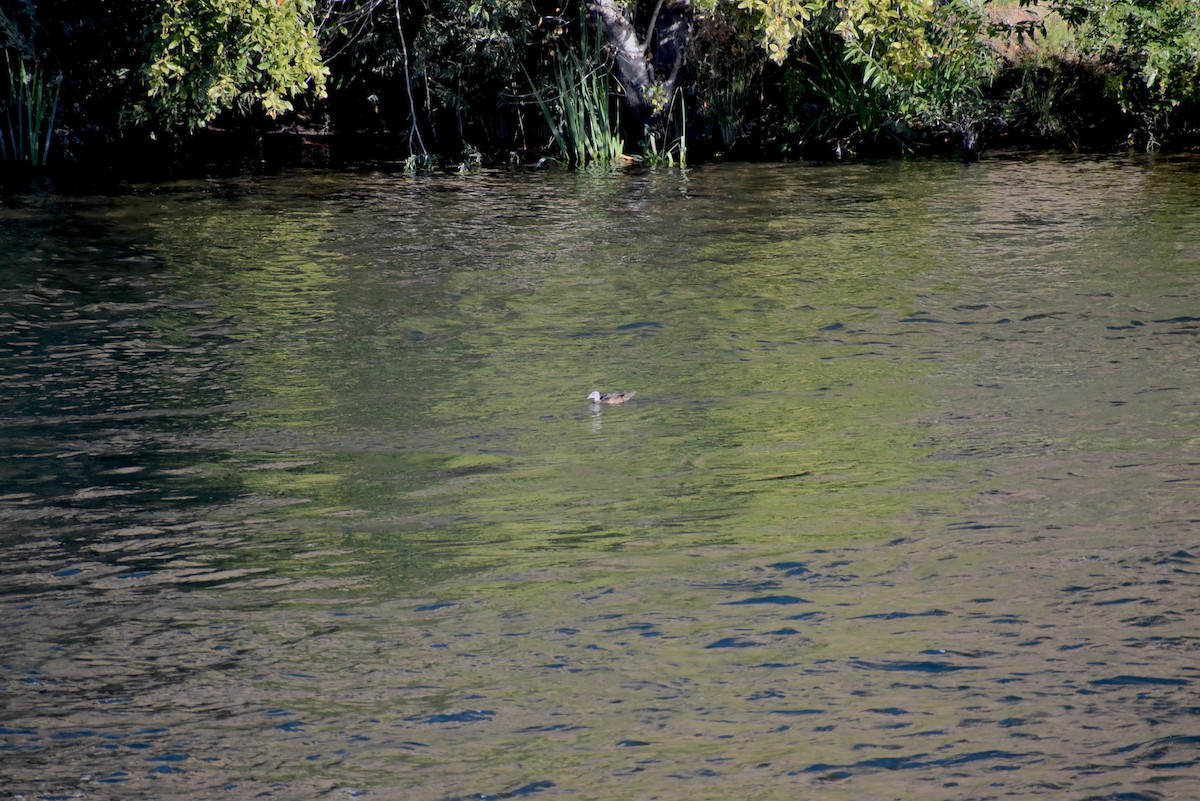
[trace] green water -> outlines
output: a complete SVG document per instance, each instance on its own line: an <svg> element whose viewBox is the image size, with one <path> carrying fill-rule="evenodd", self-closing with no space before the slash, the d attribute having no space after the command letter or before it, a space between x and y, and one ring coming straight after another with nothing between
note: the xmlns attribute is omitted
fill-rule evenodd
<svg viewBox="0 0 1200 801"><path fill-rule="evenodd" d="M623 174L491 173L435 177L318 173L130 188L113 196L16 198L0 211L0 610L0 779L0 798L482 798L811 798L1180 797L1196 793L1194 612L1200 556L1200 160L1042 157L962 164L734 165ZM636 390L631 403L593 408L590 390Z"/></svg>

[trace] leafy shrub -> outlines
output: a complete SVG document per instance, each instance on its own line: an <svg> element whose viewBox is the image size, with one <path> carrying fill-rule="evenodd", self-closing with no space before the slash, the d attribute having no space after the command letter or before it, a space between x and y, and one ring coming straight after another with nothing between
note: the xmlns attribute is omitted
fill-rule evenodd
<svg viewBox="0 0 1200 801"><path fill-rule="evenodd" d="M756 33L749 15L734 8L699 15L692 49L694 84L690 105L701 122L704 138L715 140L720 148L729 148L749 135L751 126L761 111L757 100L762 93L766 57L756 39Z"/></svg>
<svg viewBox="0 0 1200 801"><path fill-rule="evenodd" d="M1153 146L1168 126L1178 107L1200 102L1200 13L1194 0L1054 0L1052 6L1073 27L1080 55L1098 61L1106 70L1106 83L1109 93L1125 112L1139 119L1148 145Z"/></svg>
<svg viewBox="0 0 1200 801"><path fill-rule="evenodd" d="M524 88L521 66L534 37L534 22L529 4L510 0L439 0L431 3L423 17L414 41L414 73L423 84L430 107L431 118L450 130L438 132L448 144L492 145L509 137L517 100Z"/></svg>
<svg viewBox="0 0 1200 801"><path fill-rule="evenodd" d="M174 127L193 128L203 125L228 108L247 112L257 107L272 117L293 109L292 99L309 92L323 96L328 72L322 61L312 17L316 0L161 0L161 12L152 28L150 55L144 70L148 98L135 106L135 118Z"/></svg>

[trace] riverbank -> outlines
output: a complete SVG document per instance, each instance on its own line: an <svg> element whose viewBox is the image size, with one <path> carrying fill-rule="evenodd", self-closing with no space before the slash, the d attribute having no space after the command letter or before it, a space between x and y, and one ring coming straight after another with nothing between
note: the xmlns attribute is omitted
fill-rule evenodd
<svg viewBox="0 0 1200 801"><path fill-rule="evenodd" d="M811 102L797 103L792 116L782 117L768 96L755 119L742 125L735 137L718 136L699 110L689 122L683 148L677 140L669 160L646 151L632 125L624 128L625 156L614 168L677 162L682 152L690 165L724 161L849 161L885 158L986 158L990 152L1089 152L1098 154L1150 150L1185 152L1200 150L1200 117L1187 105L1154 129L1106 95L1104 70L1076 59L1028 50L1011 52L989 87L983 114L969 126L970 142L963 137L966 130L897 119L881 120L869 131L829 124L830 105ZM465 145L460 149L414 155L410 133L364 127L340 130L292 122L206 126L185 136L161 137L135 133L101 141L80 141L42 169L10 164L0 170L0 191L19 192L34 188L81 192L126 181L154 181L201 175L259 174L306 167L345 169L375 168L414 172L469 172L480 167L569 168L551 139L519 138L485 149Z"/></svg>
<svg viewBox="0 0 1200 801"><path fill-rule="evenodd" d="M397 165L415 172L501 165L670 164L719 161L844 160L904 157L977 157L994 148L1182 150L1200 144L1200 20L1185 0L1162 0L1144 8L1089 0L973 0L784 4L719 2L703 10L682 2L660 13L649 3L618 10L612 0L580 4L438 4L425 8L303 0L249 5L225 2L210 14L193 5L146 0L101 12L42 6L0 12L0 161L15 165L6 184L19 187L46 175L57 186L186 174L258 172L305 164L329 166Z"/></svg>

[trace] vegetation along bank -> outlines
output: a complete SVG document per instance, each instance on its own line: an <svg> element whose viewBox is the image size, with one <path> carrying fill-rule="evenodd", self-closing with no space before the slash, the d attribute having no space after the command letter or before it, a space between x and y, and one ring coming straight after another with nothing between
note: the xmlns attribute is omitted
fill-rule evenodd
<svg viewBox="0 0 1200 801"><path fill-rule="evenodd" d="M709 158L841 157L950 152L971 156L983 147L1017 144L1056 147L1190 147L1200 140L1200 9L1194 0L635 0L154 0L0 0L0 160L6 173L111 171L126 175L153 164L260 167L264 160L397 161L414 170L496 163L673 163Z"/></svg>

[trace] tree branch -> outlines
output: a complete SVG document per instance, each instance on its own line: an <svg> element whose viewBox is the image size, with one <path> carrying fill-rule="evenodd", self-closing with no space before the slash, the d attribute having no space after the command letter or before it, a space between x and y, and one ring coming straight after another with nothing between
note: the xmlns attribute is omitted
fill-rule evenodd
<svg viewBox="0 0 1200 801"><path fill-rule="evenodd" d="M395 0L394 4L398 38L401 46L406 91L409 101L412 126L410 129L409 142L410 153L414 151L412 145L414 136L420 148L421 154L425 156L428 152L420 132L411 81L408 50L403 30L401 0Z"/></svg>
<svg viewBox="0 0 1200 801"><path fill-rule="evenodd" d="M645 40L642 47L643 55L648 51L655 32L658 16L665 3L665 0L658 0L658 1L652 13L649 23L647 23Z"/></svg>

